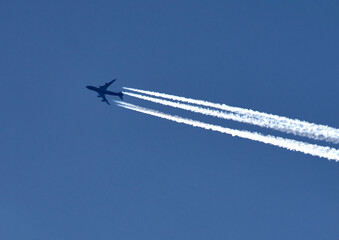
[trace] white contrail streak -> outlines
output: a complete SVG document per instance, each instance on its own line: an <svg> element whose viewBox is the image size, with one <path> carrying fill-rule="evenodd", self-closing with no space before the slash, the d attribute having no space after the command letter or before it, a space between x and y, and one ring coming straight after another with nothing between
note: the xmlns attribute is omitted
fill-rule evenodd
<svg viewBox="0 0 339 240"><path fill-rule="evenodd" d="M232 129L219 126L198 121L167 114L135 105L118 101L116 101L119 106L139 112L150 115L169 120L180 123L215 131L236 136L243 138L265 143L280 147L294 151L298 151L307 154L324 158L338 162L339 160L339 150L333 148L321 146L284 138L267 135L263 135L258 133Z"/></svg>
<svg viewBox="0 0 339 240"><path fill-rule="evenodd" d="M236 121L244 122L276 130L314 139L318 140L322 140L338 144L339 142L339 129L334 128L327 126L289 118L276 115L269 114L242 108L229 106L224 104L213 103L211 102L182 97L161 93L131 88L124 87L124 89L149 95L182 102L220 109L226 111L235 113L237 115L237 119L232 119Z"/></svg>
<svg viewBox="0 0 339 240"><path fill-rule="evenodd" d="M128 92L124 92L124 94L133 97L148 101L149 101L167 106L169 106L194 112L225 119L232 120L240 122L248 123L253 125L257 125L262 127L266 127L270 128L271 126L269 122L247 116L248 115L242 115L229 112L216 110L192 105L190 105L178 102L174 102L162 99L152 97Z"/></svg>
<svg viewBox="0 0 339 240"><path fill-rule="evenodd" d="M126 92L122 92L126 95L140 99L172 107L190 111L220 118L237 121L239 122L243 122L264 127L265 127L269 126L265 124L265 122L259 120L254 118L250 118L250 117L223 111L215 110L192 105L190 105L178 102L174 102L162 99L147 96L134 93Z"/></svg>

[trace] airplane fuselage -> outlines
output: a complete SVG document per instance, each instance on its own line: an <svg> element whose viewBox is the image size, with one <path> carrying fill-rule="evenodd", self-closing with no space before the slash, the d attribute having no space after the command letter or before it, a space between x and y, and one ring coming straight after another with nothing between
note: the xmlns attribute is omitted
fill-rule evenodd
<svg viewBox="0 0 339 240"><path fill-rule="evenodd" d="M106 94L109 95L119 96L122 94L120 93L112 92L107 90L92 86L86 86L86 88L90 89L88 90L97 91L95 92L100 93L106 95Z"/></svg>
<svg viewBox="0 0 339 240"><path fill-rule="evenodd" d="M97 97L100 97L102 102L107 102L105 103L110 104L106 98L106 95L110 95L117 96L122 100L123 100L123 93L121 92L112 92L107 90L107 88L117 79L115 79L111 81L107 83L106 83L102 86L98 87L92 86L86 86L87 89L97 92Z"/></svg>

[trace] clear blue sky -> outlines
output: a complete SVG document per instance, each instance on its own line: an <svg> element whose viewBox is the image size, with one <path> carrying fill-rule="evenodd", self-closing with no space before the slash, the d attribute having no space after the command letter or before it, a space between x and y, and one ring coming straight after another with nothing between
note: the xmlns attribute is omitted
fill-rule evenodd
<svg viewBox="0 0 339 240"><path fill-rule="evenodd" d="M152 90L217 102L339 127L338 95L339 83L339 5L337 1L114 1L2 1L0 11L0 77L1 81L0 154L0 239L184 239L285 239L339 239L339 163L285 150L264 144L174 123L102 103L84 86L101 84L115 78L119 79L110 90L120 90L123 86ZM216 120L149 104L127 97L125 101L239 129L260 130L243 124Z"/></svg>

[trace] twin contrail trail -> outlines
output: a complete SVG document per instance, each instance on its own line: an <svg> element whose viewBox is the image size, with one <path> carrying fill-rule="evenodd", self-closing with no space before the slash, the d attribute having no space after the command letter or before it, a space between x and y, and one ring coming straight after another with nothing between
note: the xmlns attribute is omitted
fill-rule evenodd
<svg viewBox="0 0 339 240"><path fill-rule="evenodd" d="M124 108L129 109L146 114L169 120L180 123L215 131L236 136L243 138L265 143L280 147L294 151L298 151L307 154L320 157L325 158L339 162L339 150L333 148L321 146L317 145L289 139L267 135L263 135L259 133L232 129L219 126L198 121L167 114L157 111L145 108L135 105L118 101L116 101L118 105Z"/></svg>
<svg viewBox="0 0 339 240"><path fill-rule="evenodd" d="M217 110L213 110L208 108L204 108L196 106L165 100L142 95L128 92L124 92L124 94L130 96L144 100L160 104L167 106L171 106L172 107L190 111L197 113L201 113L202 114L216 117L226 119L238 121L243 121L243 120L239 115L231 113L223 112L221 112ZM247 123L251 123L250 121Z"/></svg>
<svg viewBox="0 0 339 240"><path fill-rule="evenodd" d="M172 95L126 87L124 89L161 98L193 104L223 110L221 111L195 106L148 97L132 93L124 92L124 94L165 105L183 109L204 114L251 124L276 130L296 135L318 140L322 140L338 144L339 142L339 129L334 128L327 126L289 118L260 112L242 108L229 106L228 105L215 103Z"/></svg>

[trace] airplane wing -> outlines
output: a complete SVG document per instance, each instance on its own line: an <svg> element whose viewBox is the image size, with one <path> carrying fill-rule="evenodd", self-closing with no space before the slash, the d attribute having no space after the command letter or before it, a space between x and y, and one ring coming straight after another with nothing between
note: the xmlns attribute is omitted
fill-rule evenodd
<svg viewBox="0 0 339 240"><path fill-rule="evenodd" d="M105 94L101 93L99 93L99 96L103 99L100 101L105 102L110 105L106 98Z"/></svg>
<svg viewBox="0 0 339 240"><path fill-rule="evenodd" d="M102 89L106 90L112 83L116 81L116 79L113 80L108 83L105 83L105 85L99 87Z"/></svg>

